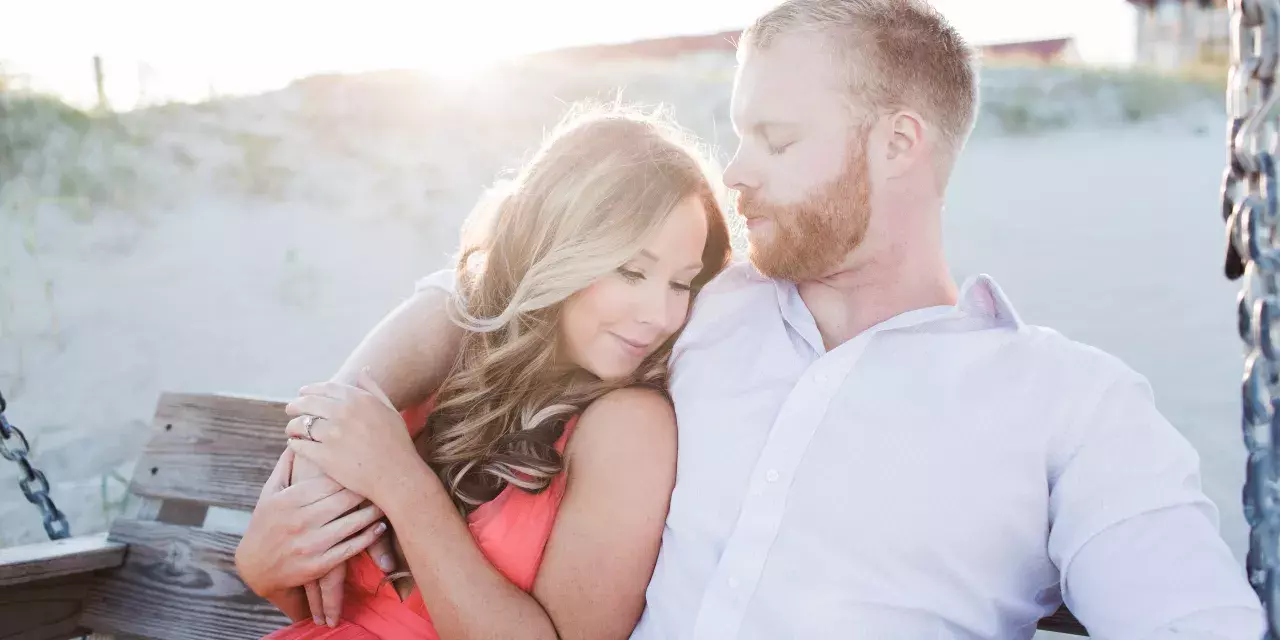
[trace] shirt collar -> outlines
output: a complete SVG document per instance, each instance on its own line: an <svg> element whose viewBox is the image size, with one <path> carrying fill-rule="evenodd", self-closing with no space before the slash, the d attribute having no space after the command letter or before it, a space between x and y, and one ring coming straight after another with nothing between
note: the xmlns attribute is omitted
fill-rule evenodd
<svg viewBox="0 0 1280 640"><path fill-rule="evenodd" d="M883 322L869 330L874 332L924 325L935 321L963 318L975 319L982 325L1021 330L1025 325L1005 293L990 275L978 274L965 280L961 287L956 305L931 307L911 310ZM822 342L812 315L805 306L794 282L767 278L751 268L751 276L766 281L771 281L775 287L779 306L785 321L795 330L819 353L823 352Z"/></svg>
<svg viewBox="0 0 1280 640"><path fill-rule="evenodd" d="M967 279L961 288L956 306L957 310L969 316L987 319L997 326L1021 330L1026 326L1004 292L991 276L984 274L978 274Z"/></svg>

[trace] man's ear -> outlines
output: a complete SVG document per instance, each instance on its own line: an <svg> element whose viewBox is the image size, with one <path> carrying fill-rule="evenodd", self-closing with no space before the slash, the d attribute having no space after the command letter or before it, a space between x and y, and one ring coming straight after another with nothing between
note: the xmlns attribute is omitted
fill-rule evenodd
<svg viewBox="0 0 1280 640"><path fill-rule="evenodd" d="M917 113L907 111L893 113L889 118L889 141L888 160L897 160L912 155L920 150L924 143L925 128L923 120Z"/></svg>

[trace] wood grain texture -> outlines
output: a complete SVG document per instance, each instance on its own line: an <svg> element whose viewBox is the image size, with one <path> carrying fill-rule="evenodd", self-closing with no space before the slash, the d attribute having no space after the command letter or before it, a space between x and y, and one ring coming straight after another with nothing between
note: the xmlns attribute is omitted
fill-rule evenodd
<svg viewBox="0 0 1280 640"><path fill-rule="evenodd" d="M123 561L125 548L123 544L108 541L106 532L55 541L4 548L0 548L0 586L42 581L59 576L88 573L101 569L119 566Z"/></svg>
<svg viewBox="0 0 1280 640"><path fill-rule="evenodd" d="M87 632L80 625L81 605L94 579L92 572L8 586L0 586L0 640L65 640L80 636Z"/></svg>
<svg viewBox="0 0 1280 640"><path fill-rule="evenodd" d="M124 565L96 583L86 598L82 625L98 632L173 640L208 640L234 638L257 638L290 624L290 620L272 605L249 590L239 578L234 565L234 552L240 538L236 535L156 522L118 520L112 527L110 540L129 544Z"/></svg>
<svg viewBox="0 0 1280 640"><path fill-rule="evenodd" d="M288 419L283 409L285 402L225 395L164 393L160 398L153 423L153 434L136 466L131 489L135 494L146 497L183 500L213 506L252 511L263 485L285 447L284 428Z"/></svg>

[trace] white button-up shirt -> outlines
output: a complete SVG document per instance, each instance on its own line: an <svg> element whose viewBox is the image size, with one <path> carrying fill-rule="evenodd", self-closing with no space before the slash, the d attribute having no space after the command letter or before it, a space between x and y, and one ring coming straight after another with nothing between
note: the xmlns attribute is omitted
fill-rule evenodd
<svg viewBox="0 0 1280 640"><path fill-rule="evenodd" d="M1258 638L1262 631L1262 608L1217 530L1217 510L1199 488L1199 456L1157 411L1147 382L1115 357L1022 322L992 279L977 276L964 285L958 305L918 310L890 319L828 352L794 284L766 279L747 264L735 264L703 290L672 356L671 390L679 424L678 476L644 615L632 637L639 640L702 638L866 638L871 639L1030 638L1039 619L1066 602L1096 638Z"/></svg>

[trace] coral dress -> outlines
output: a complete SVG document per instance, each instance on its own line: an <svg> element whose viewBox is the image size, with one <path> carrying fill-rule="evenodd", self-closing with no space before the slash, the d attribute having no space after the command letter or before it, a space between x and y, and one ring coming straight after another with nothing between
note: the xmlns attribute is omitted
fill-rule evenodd
<svg viewBox="0 0 1280 640"><path fill-rule="evenodd" d="M438 636L417 587L402 602L391 581L382 582L384 575L366 551L348 561L341 620L336 628L315 624L310 620L302 621L268 635L263 640L331 640L420 639L437 640ZM555 477L547 489L537 494L530 494L510 485L491 501L475 509L468 518L469 528L479 548L496 569L516 586L527 592L531 590L565 489L566 478L563 472ZM402 412L408 425L423 425L432 403L429 401L420 407ZM555 447L562 453L577 419L576 415L567 424Z"/></svg>

